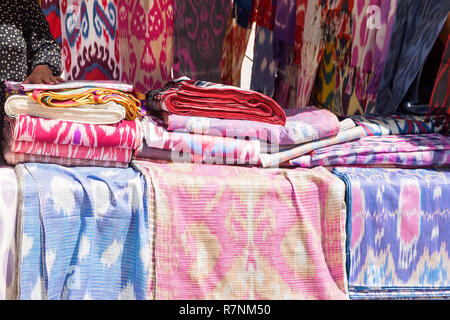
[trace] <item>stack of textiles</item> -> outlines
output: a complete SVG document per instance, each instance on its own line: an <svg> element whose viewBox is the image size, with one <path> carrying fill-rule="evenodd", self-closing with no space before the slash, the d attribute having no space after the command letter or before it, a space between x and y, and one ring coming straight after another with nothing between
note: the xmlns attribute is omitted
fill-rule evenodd
<svg viewBox="0 0 450 320"><path fill-rule="evenodd" d="M194 81L183 79L176 80L161 90L147 92L147 104L155 114L146 116L141 122L143 128L144 142L134 154L134 159L139 160L150 159L164 161L187 162L213 164L250 165L259 166L264 153L277 153L281 150L291 149L301 144L336 136L339 131L356 126L350 119L340 123L337 117L328 110L312 107L284 110L272 99L262 94L252 91L208 82ZM361 136L358 130L357 137Z"/></svg>
<svg viewBox="0 0 450 320"><path fill-rule="evenodd" d="M450 171L446 169L415 169L353 168L335 168L333 172L345 182L347 187L347 267L349 294L351 299L403 299L450 298L450 262L449 258L450 238L449 234L450 210Z"/></svg>
<svg viewBox="0 0 450 320"><path fill-rule="evenodd" d="M244 167L182 163L157 164L147 161L132 161L133 167L142 172L149 187L149 220L154 222L154 263L150 281L149 296L155 300L228 299L348 299L345 269L345 186L343 182L324 168L306 169L276 169L264 170Z"/></svg>
<svg viewBox="0 0 450 320"><path fill-rule="evenodd" d="M439 133L443 127L442 122L433 118L426 120L425 116L396 115L389 117L367 116L354 116L350 118L364 131L364 136L357 140L322 148L288 161L285 165L289 166L310 168L317 166L371 166L412 168L435 167L450 167L450 138Z"/></svg>
<svg viewBox="0 0 450 320"><path fill-rule="evenodd" d="M55 85L34 85L15 83L7 83L7 87L10 91L9 96L5 104L5 120L6 124L4 128L3 154L8 164L14 165L20 163L34 162L41 163L52 163L69 166L127 167L131 159L133 150L138 148L142 140L142 135L138 117L142 115L140 109L142 104L135 96L132 86L110 81L71 81Z"/></svg>

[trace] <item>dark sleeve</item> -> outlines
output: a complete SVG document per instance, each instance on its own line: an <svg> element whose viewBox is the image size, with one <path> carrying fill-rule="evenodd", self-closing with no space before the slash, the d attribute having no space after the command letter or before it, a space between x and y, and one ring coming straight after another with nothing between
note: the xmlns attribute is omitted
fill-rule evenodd
<svg viewBox="0 0 450 320"><path fill-rule="evenodd" d="M59 76L61 73L61 51L50 31L48 23L37 1L38 0L22 0L25 4L25 12L23 12L23 31L27 46L28 68L28 74L38 65L47 65L52 71L54 76Z"/></svg>

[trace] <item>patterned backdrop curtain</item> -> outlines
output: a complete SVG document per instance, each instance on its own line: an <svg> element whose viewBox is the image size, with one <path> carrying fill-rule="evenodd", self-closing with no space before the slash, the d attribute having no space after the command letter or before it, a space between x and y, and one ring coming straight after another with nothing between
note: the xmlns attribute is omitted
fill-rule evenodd
<svg viewBox="0 0 450 320"><path fill-rule="evenodd" d="M160 87L171 78L171 73L173 58L174 0L157 0L153 1L143 0L136 1L124 0L118 0L118 34L120 57L122 68L122 81L133 84L139 91L144 92L151 89Z"/></svg>
<svg viewBox="0 0 450 320"><path fill-rule="evenodd" d="M117 0L97 0L93 1L79 0L62 0L60 3L61 17L63 65L65 66L66 76L67 80L75 80L84 79L89 80L108 79L119 80L121 73L118 45L117 28L118 15L117 10Z"/></svg>

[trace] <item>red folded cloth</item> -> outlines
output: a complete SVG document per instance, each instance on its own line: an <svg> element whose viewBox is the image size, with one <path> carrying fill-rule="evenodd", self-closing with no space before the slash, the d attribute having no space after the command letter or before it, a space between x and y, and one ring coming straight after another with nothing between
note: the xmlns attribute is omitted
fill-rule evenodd
<svg viewBox="0 0 450 320"><path fill-rule="evenodd" d="M286 121L286 115L278 103L271 98L258 92L242 89L236 87L200 81L182 80L183 81L174 82L166 89L159 91L151 91L147 93L147 104L157 111L165 111L176 115L206 117L214 118L247 120L263 122L280 125L285 125Z"/></svg>

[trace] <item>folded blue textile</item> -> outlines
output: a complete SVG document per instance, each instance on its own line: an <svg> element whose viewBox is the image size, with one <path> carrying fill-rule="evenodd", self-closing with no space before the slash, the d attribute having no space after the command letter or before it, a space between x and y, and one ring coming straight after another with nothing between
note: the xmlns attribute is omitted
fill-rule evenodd
<svg viewBox="0 0 450 320"><path fill-rule="evenodd" d="M125 169L84 167L68 168L56 165L42 164L26 164L17 166L16 170L20 183L19 197L22 201L18 219L21 223L20 242L20 299L90 299L94 300L145 299L148 289L150 256L149 233L145 180L142 175L131 168Z"/></svg>

